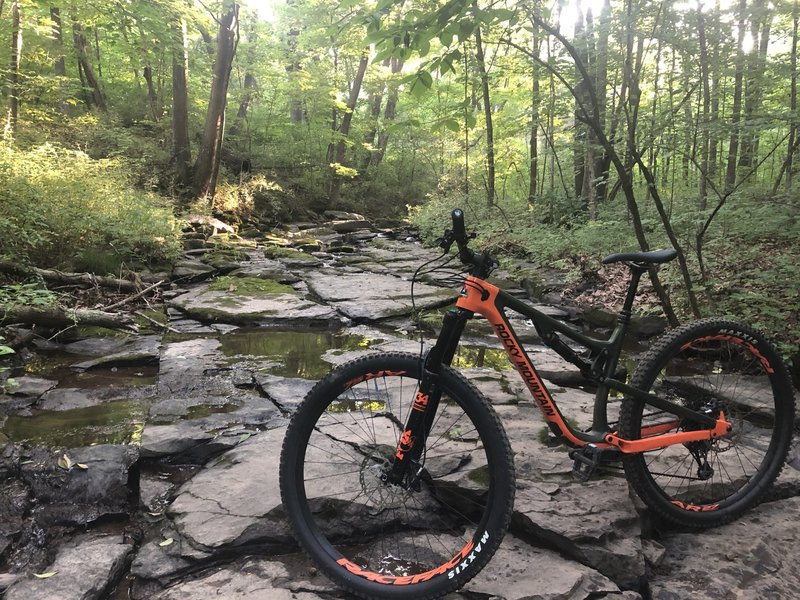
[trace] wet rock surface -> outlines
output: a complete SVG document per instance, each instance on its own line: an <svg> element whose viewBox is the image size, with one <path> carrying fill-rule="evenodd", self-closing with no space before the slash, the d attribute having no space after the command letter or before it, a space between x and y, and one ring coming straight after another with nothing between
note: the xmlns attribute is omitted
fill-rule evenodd
<svg viewBox="0 0 800 600"><path fill-rule="evenodd" d="M207 232L188 239L186 259L175 267L163 334L109 339L89 336L47 350L61 353L52 371L19 376L19 387L0 402L0 444L0 589L8 600L85 598L149 600L260 599L346 599L350 595L335 588L298 549L286 524L277 481L279 456L288 418L308 391L333 366L375 350L420 351L411 321L410 280L415 268L433 256L408 233L383 231L356 214L334 213L329 224L302 223L268 235L253 231L249 242L237 241L228 249ZM477 319L469 327L455 364L494 405L512 443L517 476L516 504L510 531L485 571L449 599L653 599L800 597L797 536L793 516L800 508L800 458L785 470L777 495L736 522L710 531L688 533L665 529L641 507L618 470L608 470L584 485L573 480L570 459L549 433L525 385L508 366L486 323ZM540 344L533 328L518 318L513 324L562 410L580 428L592 424L593 390L584 388L577 369ZM415 304L437 322L436 311L459 291L430 277L415 286ZM562 285L553 274L531 274L519 284L508 284L535 302L559 299ZM575 309L540 305L550 315L575 322L580 316ZM661 326L659 320L643 321L640 334L646 338ZM212 279L227 272L231 283L221 290ZM244 285L252 279L264 281L266 291ZM473 484L454 475L452 483L468 488ZM614 419L619 403L612 401L609 412ZM61 432L77 428L79 433L66 438Z"/></svg>

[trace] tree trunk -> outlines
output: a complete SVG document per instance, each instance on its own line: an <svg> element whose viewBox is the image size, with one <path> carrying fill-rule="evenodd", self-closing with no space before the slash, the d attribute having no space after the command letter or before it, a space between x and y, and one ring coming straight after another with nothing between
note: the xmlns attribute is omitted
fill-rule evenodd
<svg viewBox="0 0 800 600"><path fill-rule="evenodd" d="M388 145L389 135L387 128L390 123L395 120L399 93L399 83L393 79L389 86L389 90L386 104L384 111L383 123L380 132L378 133L377 148L377 152L374 154L373 163L376 167L382 162ZM392 56L390 63L392 76L395 76L402 71L404 64L403 60Z"/></svg>
<svg viewBox="0 0 800 600"><path fill-rule="evenodd" d="M529 207L534 206L538 193L538 135L540 116L539 117L540 96L539 73L538 64L534 61L532 66L531 115L529 150L529 179L528 198L527 202ZM533 51L538 59L540 55L539 41L538 37L534 34L533 43Z"/></svg>
<svg viewBox="0 0 800 600"><path fill-rule="evenodd" d="M729 145L725 183L725 191L733 190L736 180L736 171L739 146L740 132L741 107L744 67L745 62L743 48L746 20L746 0L740 0L739 7L738 32L736 62L736 71L734 83L734 92L731 122L731 135Z"/></svg>
<svg viewBox="0 0 800 600"><path fill-rule="evenodd" d="M58 53L54 61L54 70L57 76L64 77L66 76L66 68L63 43L62 23L60 13L60 8L56 7L50 7L50 14L53 25L52 31L54 40L55 40Z"/></svg>
<svg viewBox="0 0 800 600"><path fill-rule="evenodd" d="M148 101L153 119L157 122L160 120L161 113L161 109L159 105L158 95L155 88L152 75L152 68L148 63L143 70L143 76L147 85L147 91Z"/></svg>
<svg viewBox="0 0 800 600"><path fill-rule="evenodd" d="M88 51L88 45L83 27L79 21L73 17L73 33L74 43L80 68L85 79L85 83L89 88L91 92L91 100L93 104L103 112L107 112L107 103L100 82L96 75L92 66Z"/></svg>
<svg viewBox="0 0 800 600"><path fill-rule="evenodd" d="M301 64L299 58L297 57L298 53L297 49L300 30L295 27L289 29L287 45L293 61L286 68L287 73L289 73L289 83L293 84L295 78L294 74L301 70ZM297 85L290 85L290 90L292 90L292 95L290 101L290 118L293 123L298 123L302 122L304 114L302 100L299 94L294 91L298 89Z"/></svg>
<svg viewBox="0 0 800 600"><path fill-rule="evenodd" d="M346 140L349 134L353 116L363 81L369 61L368 51L365 50L361 55L355 76L351 87L346 110L339 129L339 139L336 146L331 176L330 197L332 203L335 204L338 200L342 179L341 175L337 172L337 166L344 166L346 144Z"/></svg>
<svg viewBox="0 0 800 600"><path fill-rule="evenodd" d="M253 67L255 63L255 50L258 38L254 24L252 25L247 36L248 48L245 75L243 85L243 92L235 120L230 130L230 136L234 138L238 136L247 118L250 105L252 101L254 93L258 91L258 84L255 76L253 72Z"/></svg>
<svg viewBox="0 0 800 600"><path fill-rule="evenodd" d="M194 188L198 197L204 198L211 207L216 187L220 162L222 145L224 136L225 112L230 75L238 38L238 5L232 0L225 0L223 7L223 15L219 22L219 30L217 38L217 49L213 69L211 92L201 144L195 165Z"/></svg>
<svg viewBox="0 0 800 600"><path fill-rule="evenodd" d="M798 137L797 114L797 75L798 27L800 19L798 16L798 3L796 0L794 4L791 61L790 111L793 116L790 131L786 161L785 174L786 174L785 187L786 192L790 192L792 188L794 169L794 151L795 141Z"/></svg>
<svg viewBox="0 0 800 600"><path fill-rule="evenodd" d="M494 136L492 114L492 108L490 100L490 94L488 74L486 69L484 51L481 37L480 24L475 29L476 51L477 65L481 81L484 113L486 130L487 152L486 160L487 162L487 183L486 187L487 195L487 204L490 206L494 204L495 198L495 170L494 147ZM474 2L472 6L477 6Z"/></svg>
<svg viewBox="0 0 800 600"><path fill-rule="evenodd" d="M19 105L19 71L22 46L22 36L20 24L20 2L16 0L11 4L12 16L11 39L11 47L9 69L7 82L8 90L8 111L6 127L5 126L6 135L13 136L17 125Z"/></svg>
<svg viewBox="0 0 800 600"><path fill-rule="evenodd" d="M188 39L186 22L182 20L179 25L174 28L176 34L172 57L172 118L173 148L176 164L177 183L183 187L190 183L190 174L191 154L189 136L188 98Z"/></svg>
<svg viewBox="0 0 800 600"><path fill-rule="evenodd" d="M703 10L698 6L697 12L700 53L700 73L702 84L702 126L701 171L699 181L699 208L705 211L707 204L707 189L709 174L709 159L711 102L710 77L705 24Z"/></svg>

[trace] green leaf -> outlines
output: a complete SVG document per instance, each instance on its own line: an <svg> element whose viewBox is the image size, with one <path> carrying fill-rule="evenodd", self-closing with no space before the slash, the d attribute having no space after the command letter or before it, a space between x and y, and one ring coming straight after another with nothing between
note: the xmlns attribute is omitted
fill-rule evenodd
<svg viewBox="0 0 800 600"><path fill-rule="evenodd" d="M452 32L446 29L440 33L439 38L441 44L446 47L449 47L453 40L454 36Z"/></svg>
<svg viewBox="0 0 800 600"><path fill-rule="evenodd" d="M460 130L460 124L454 119L448 119L444 122L444 126L449 130L455 132L459 132Z"/></svg>
<svg viewBox="0 0 800 600"><path fill-rule="evenodd" d="M426 71L418 71L418 79L421 84L427 89L431 88L433 83L433 79L430 73Z"/></svg>

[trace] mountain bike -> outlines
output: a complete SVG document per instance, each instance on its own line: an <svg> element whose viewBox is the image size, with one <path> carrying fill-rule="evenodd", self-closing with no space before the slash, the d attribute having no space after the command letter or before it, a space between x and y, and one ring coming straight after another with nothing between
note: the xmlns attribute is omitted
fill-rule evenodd
<svg viewBox="0 0 800 600"><path fill-rule="evenodd" d="M485 566L502 541L512 514L515 486L512 450L501 423L488 400L451 365L467 322L479 314L490 324L551 430L569 446L575 475L584 481L608 463L621 461L628 482L650 510L680 527L701 528L727 523L755 504L780 473L789 447L794 419L794 398L788 373L775 349L754 328L723 319L705 319L676 328L662 337L643 355L629 380L619 375L618 363L641 275L675 258L675 249L614 254L603 259L605 264L622 262L630 268L631 280L615 327L607 340L594 339L485 281L498 264L488 253L470 250L462 210L456 209L440 243L444 257L456 243L461 262L467 267L458 301L445 315L436 342L426 354L376 353L340 365L314 386L292 416L281 451L280 482L283 505L297 540L320 568L341 587L362 598L417 599L437 597L461 587ZM578 369L596 389L592 427L581 432L564 417L510 324L508 309L529 319L542 341ZM609 422L609 392L623 394L617 422Z"/></svg>

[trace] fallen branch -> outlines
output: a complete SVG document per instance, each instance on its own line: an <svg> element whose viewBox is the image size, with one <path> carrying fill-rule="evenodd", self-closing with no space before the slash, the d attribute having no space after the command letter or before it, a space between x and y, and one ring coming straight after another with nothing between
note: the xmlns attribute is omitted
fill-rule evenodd
<svg viewBox="0 0 800 600"><path fill-rule="evenodd" d="M64 272L52 269L42 269L35 267L27 267L14 263L2 262L0 266L0 271L25 275L35 274L47 281L63 284L97 287L99 286L116 289L125 292L135 292L139 289L136 283L128 280L96 275L89 273L74 273Z"/></svg>
<svg viewBox="0 0 800 600"><path fill-rule="evenodd" d="M12 306L7 309L4 314L0 315L0 324L20 323L37 325L47 328L61 328L76 325L87 325L104 327L114 329L126 329L136 331L137 327L131 315L105 312L97 310L81 309L66 309L55 307L41 309L24 306Z"/></svg>
<svg viewBox="0 0 800 600"><path fill-rule="evenodd" d="M157 327L169 332L174 333L180 333L179 331L171 327L167 323L162 323L148 316L140 311L134 311L133 315L134 314L146 320Z"/></svg>
<svg viewBox="0 0 800 600"><path fill-rule="evenodd" d="M153 290L159 287L164 282L162 280L140 291L135 294L108 306L104 308L105 311L109 311L115 309L141 297Z"/></svg>

